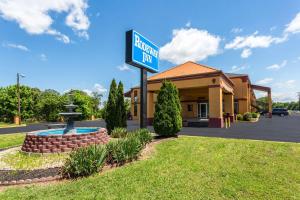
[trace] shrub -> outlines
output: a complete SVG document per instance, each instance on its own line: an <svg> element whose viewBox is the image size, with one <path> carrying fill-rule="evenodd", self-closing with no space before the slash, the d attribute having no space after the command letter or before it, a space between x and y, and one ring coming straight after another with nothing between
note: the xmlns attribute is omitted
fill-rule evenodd
<svg viewBox="0 0 300 200"><path fill-rule="evenodd" d="M245 121L250 121L252 118L252 114L248 112L246 112L245 114L244 112L243 119Z"/></svg>
<svg viewBox="0 0 300 200"><path fill-rule="evenodd" d="M110 134L112 130L116 127L116 125L118 122L116 114L117 110L117 105L116 107L117 99L117 87L115 79L113 79L111 83L110 88L107 104L106 103L105 116L106 127L107 129L109 134Z"/></svg>
<svg viewBox="0 0 300 200"><path fill-rule="evenodd" d="M252 114L251 112L252 118L258 118L258 114L254 112Z"/></svg>
<svg viewBox="0 0 300 200"><path fill-rule="evenodd" d="M121 81L120 81L117 88L116 101L116 117L118 117L114 120L116 120L116 126L119 127L127 127L127 115L125 102L124 98L124 94L123 85Z"/></svg>
<svg viewBox="0 0 300 200"><path fill-rule="evenodd" d="M101 170L105 162L107 155L107 151L105 147L104 146L96 145L92 145L84 148L80 148L72 152L71 153L69 157L66 161L63 167L62 172L64 176L70 178L74 178L91 175L92 174L97 172Z"/></svg>
<svg viewBox="0 0 300 200"><path fill-rule="evenodd" d="M243 119L243 115L239 114L237 114L237 120L242 121Z"/></svg>
<svg viewBox="0 0 300 200"><path fill-rule="evenodd" d="M176 87L172 82L168 81L164 81L161 88L160 89L159 94L158 92L157 102L155 106L155 110L153 124L155 132L159 135L164 136L173 136L181 130L182 126L181 107L178 91Z"/></svg>
<svg viewBox="0 0 300 200"><path fill-rule="evenodd" d="M119 128L115 128L111 133L111 137L114 138L123 138L127 136L127 130L126 128L122 128L118 127Z"/></svg>
<svg viewBox="0 0 300 200"><path fill-rule="evenodd" d="M129 138L120 139L116 141L111 142L106 145L108 153L108 163L112 163L111 164L115 163L119 165L123 164L128 161L131 161L137 158L142 148L142 144L141 143L137 137L127 137Z"/></svg>
<svg viewBox="0 0 300 200"><path fill-rule="evenodd" d="M129 137L136 137L140 142L142 146L144 146L152 141L153 138L149 130L147 129L140 129L129 133L128 136Z"/></svg>

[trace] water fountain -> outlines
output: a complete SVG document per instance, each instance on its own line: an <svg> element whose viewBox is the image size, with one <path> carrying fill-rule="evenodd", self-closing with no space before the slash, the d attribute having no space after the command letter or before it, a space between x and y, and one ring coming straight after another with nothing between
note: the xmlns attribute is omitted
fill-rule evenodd
<svg viewBox="0 0 300 200"><path fill-rule="evenodd" d="M66 121L67 122L66 127L64 130L64 134L74 134L76 133L76 129L74 127L74 121L77 116L81 115L83 114L78 112L74 112L74 109L78 107L78 106L73 104L73 95L71 94L69 94L69 104L65 105L65 106L68 110L68 112L63 112L58 114L62 116L63 116Z"/></svg>
<svg viewBox="0 0 300 200"><path fill-rule="evenodd" d="M74 127L74 120L83 113L78 112L74 112L74 109L79 106L73 104L73 96L69 94L69 104L64 106L69 110L66 112L58 113L63 116L66 122L66 128L62 129L53 129L36 131L27 133L22 147L22 151L26 152L35 153L53 153L68 152L80 147L85 147L89 145L98 144L105 144L109 142L109 137L105 128L95 127Z"/></svg>

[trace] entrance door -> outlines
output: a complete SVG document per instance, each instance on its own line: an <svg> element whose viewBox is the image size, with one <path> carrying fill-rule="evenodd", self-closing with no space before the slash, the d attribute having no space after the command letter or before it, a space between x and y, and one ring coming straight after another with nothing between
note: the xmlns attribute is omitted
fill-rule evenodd
<svg viewBox="0 0 300 200"><path fill-rule="evenodd" d="M207 110L208 104L206 103L198 103L198 118L207 119L208 113L208 108Z"/></svg>

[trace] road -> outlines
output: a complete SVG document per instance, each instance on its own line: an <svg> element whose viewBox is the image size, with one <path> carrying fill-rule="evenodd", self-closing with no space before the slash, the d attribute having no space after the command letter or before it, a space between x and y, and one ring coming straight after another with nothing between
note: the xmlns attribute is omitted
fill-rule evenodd
<svg viewBox="0 0 300 200"><path fill-rule="evenodd" d="M258 122L254 123L244 122L234 123L231 127L227 129L211 128L201 128L185 127L180 131L179 135L199 136L214 137L226 138L247 139L288 142L295 142L300 143L300 116L295 116L279 117L275 116L271 119L262 117ZM25 127L5 128L0 128L0 134L5 134L23 132L25 133L38 130L47 129L47 123L41 123L37 124L31 124ZM80 127L105 127L105 122L102 120L98 120L94 121L85 121L75 122L75 126ZM139 125L137 121L128 121L128 129L131 130L137 129ZM148 128L153 131L153 127L149 126Z"/></svg>

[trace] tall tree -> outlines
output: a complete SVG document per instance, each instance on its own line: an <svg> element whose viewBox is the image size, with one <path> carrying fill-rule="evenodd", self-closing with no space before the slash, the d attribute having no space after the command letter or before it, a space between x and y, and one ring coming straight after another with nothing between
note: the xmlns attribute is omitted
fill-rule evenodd
<svg viewBox="0 0 300 200"><path fill-rule="evenodd" d="M162 136L171 136L175 135L180 131L182 127L181 106L178 91L176 87L172 82L168 81L164 81L160 90L158 94L157 101L155 108L154 119L153 123L154 129L156 133Z"/></svg>
<svg viewBox="0 0 300 200"><path fill-rule="evenodd" d="M111 132L116 126L117 117L116 114L116 110L117 92L117 85L115 79L113 79L111 83L110 88L107 104L106 103L105 115L106 127L108 131L108 133L112 133Z"/></svg>
<svg viewBox="0 0 300 200"><path fill-rule="evenodd" d="M122 82L120 81L118 85L117 99L116 102L116 118L117 116L116 123L116 127L127 127L127 121L126 107L124 97L124 91Z"/></svg>

